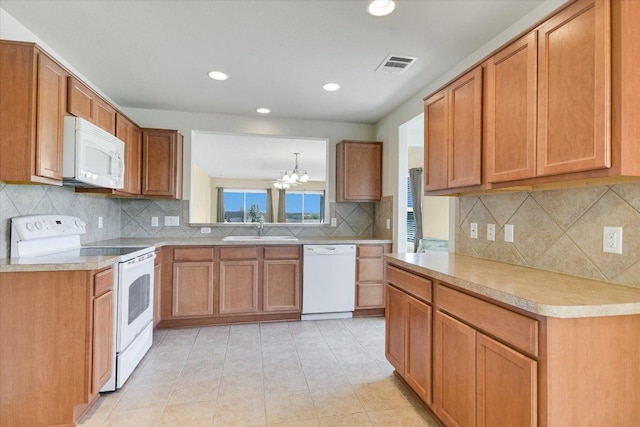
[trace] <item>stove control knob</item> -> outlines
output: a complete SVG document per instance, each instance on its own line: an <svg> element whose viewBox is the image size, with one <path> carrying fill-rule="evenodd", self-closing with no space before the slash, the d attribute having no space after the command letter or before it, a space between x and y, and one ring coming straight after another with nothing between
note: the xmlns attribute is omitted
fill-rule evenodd
<svg viewBox="0 0 640 427"><path fill-rule="evenodd" d="M37 221L35 224L35 228L38 230L42 230L43 228L43 222L41 221Z"/></svg>
<svg viewBox="0 0 640 427"><path fill-rule="evenodd" d="M28 231L32 231L34 230L34 226L33 223L26 223L26 228Z"/></svg>

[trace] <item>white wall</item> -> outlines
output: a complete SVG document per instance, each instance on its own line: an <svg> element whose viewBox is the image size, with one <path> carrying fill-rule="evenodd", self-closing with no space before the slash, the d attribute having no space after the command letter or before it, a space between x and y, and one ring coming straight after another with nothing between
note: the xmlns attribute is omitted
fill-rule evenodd
<svg viewBox="0 0 640 427"><path fill-rule="evenodd" d="M192 182L194 193L199 195L199 197L193 199L191 203L190 216L190 222L195 223L207 223L212 222L213 207L211 197L211 182L210 177L196 164L192 164Z"/></svg>
<svg viewBox="0 0 640 427"><path fill-rule="evenodd" d="M406 147L400 147L400 132L407 132L398 128L402 125L419 115L423 112L423 99L435 91L529 27L541 20L563 4L566 0L548 0L518 21L438 78L430 82L422 89L378 122L375 126L375 140L383 141L383 195L393 195L395 200L400 201L399 170L399 166L406 165ZM401 228L398 209L401 203L395 203L393 216L396 223L393 228L394 232L393 240L395 246L398 241L398 232ZM454 245L452 234L450 232L450 243Z"/></svg>

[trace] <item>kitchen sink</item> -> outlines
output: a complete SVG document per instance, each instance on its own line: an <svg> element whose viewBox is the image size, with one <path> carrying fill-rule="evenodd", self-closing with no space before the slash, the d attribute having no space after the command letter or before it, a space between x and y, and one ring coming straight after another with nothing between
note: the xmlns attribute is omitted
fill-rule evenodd
<svg viewBox="0 0 640 427"><path fill-rule="evenodd" d="M227 236L223 238L222 237L222 241L234 241L247 242L268 241L298 241L298 238L293 236Z"/></svg>

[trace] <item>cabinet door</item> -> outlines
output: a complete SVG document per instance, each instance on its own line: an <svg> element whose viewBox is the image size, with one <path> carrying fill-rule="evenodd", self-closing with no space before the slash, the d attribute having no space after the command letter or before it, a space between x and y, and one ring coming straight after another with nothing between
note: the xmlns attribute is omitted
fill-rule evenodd
<svg viewBox="0 0 640 427"><path fill-rule="evenodd" d="M537 35L535 31L510 45L492 57L487 61L486 90L487 97L485 105L486 125L486 137L485 141L487 182L500 182L535 177L536 144L537 72Z"/></svg>
<svg viewBox="0 0 640 427"><path fill-rule="evenodd" d="M220 261L220 268L219 299L219 314L250 314L258 312L258 260L243 260L241 261Z"/></svg>
<svg viewBox="0 0 640 427"><path fill-rule="evenodd" d="M462 323L440 312L436 312L434 316L434 340L433 344L434 354L434 402L436 414L443 420L446 425L464 427L475 426L476 418L476 376L476 331Z"/></svg>
<svg viewBox="0 0 640 427"><path fill-rule="evenodd" d="M443 90L429 97L425 102L424 109L424 158L425 171L424 175L425 183L425 191L444 189L448 187L447 176L448 152L448 134L449 130L448 121L448 94L447 90Z"/></svg>
<svg viewBox="0 0 640 427"><path fill-rule="evenodd" d="M92 379L91 394L96 394L111 376L112 372L113 351L114 303L114 295L113 291L109 291L94 299L93 304L93 335L92 362ZM112 280L113 276L109 273L108 277Z"/></svg>
<svg viewBox="0 0 640 427"><path fill-rule="evenodd" d="M477 335L477 427L510 426L532 427L537 425L537 362L481 334Z"/></svg>
<svg viewBox="0 0 640 427"><path fill-rule="evenodd" d="M48 178L62 180L63 119L66 108L66 83L67 75L63 69L44 54L38 54L38 61L36 141L36 175Z"/></svg>
<svg viewBox="0 0 640 427"><path fill-rule="evenodd" d="M610 1L583 0L575 3L547 21L539 28L538 43L539 54L538 93L538 138L537 175L550 175L610 167L610 126L611 108L610 78L611 70L610 45Z"/></svg>
<svg viewBox="0 0 640 427"><path fill-rule="evenodd" d="M401 376L404 376L405 344L405 325L406 327L405 314L406 306L404 292L385 284L385 295L386 305L385 316L386 326L385 331L386 335L385 340L385 354L387 359Z"/></svg>
<svg viewBox="0 0 640 427"><path fill-rule="evenodd" d="M453 82L448 88L449 94L448 106L449 110L449 118L448 122L449 128L448 138L449 142L448 157L448 187L453 188L481 184L482 128L482 67L480 66Z"/></svg>
<svg viewBox="0 0 640 427"><path fill-rule="evenodd" d="M263 309L265 312L286 311L300 311L300 265L298 260L265 260L263 280L264 298Z"/></svg>
<svg viewBox="0 0 640 427"><path fill-rule="evenodd" d="M99 97L96 98L94 117L95 115L95 124L99 127L114 135L116 131L116 112L114 108L105 101Z"/></svg>
<svg viewBox="0 0 640 427"><path fill-rule="evenodd" d="M82 118L95 124L95 104L97 96L93 91L74 77L68 77L68 91L67 110L71 115Z"/></svg>
<svg viewBox="0 0 640 427"><path fill-rule="evenodd" d="M425 403L431 406L432 402L431 355L432 344L431 339L431 316L432 310L430 306L414 298L406 295L406 327L405 370L404 379Z"/></svg>
<svg viewBox="0 0 640 427"><path fill-rule="evenodd" d="M384 283L356 283L356 294L355 309L364 309L383 308L385 307L384 288Z"/></svg>
<svg viewBox="0 0 640 427"><path fill-rule="evenodd" d="M177 317L202 316L212 316L214 312L213 308L214 286L214 266L213 262L175 262L173 266L173 293L172 316Z"/></svg>
<svg viewBox="0 0 640 427"><path fill-rule="evenodd" d="M380 201L382 186L382 144L378 142L350 141L344 141L338 146L336 151L337 175L336 183L337 187L336 197L338 202L354 201L359 202Z"/></svg>
<svg viewBox="0 0 640 427"><path fill-rule="evenodd" d="M178 139L179 135L176 131L156 129L143 129L142 152L143 156L142 165L142 194L146 196L163 196L169 198L178 198L178 185L181 184L181 176L182 172L181 165L182 160L181 153L182 148ZM180 166L177 164L180 160Z"/></svg>

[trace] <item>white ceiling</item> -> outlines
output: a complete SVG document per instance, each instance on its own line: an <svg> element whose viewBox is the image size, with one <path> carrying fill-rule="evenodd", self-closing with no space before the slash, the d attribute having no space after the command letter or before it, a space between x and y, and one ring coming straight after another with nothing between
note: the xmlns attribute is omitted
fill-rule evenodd
<svg viewBox="0 0 640 427"><path fill-rule="evenodd" d="M272 117L363 123L374 123L440 75L540 4L543 0L397 0L397 10L388 17L377 18L366 14L366 0L306 0L164 1L132 0L116 1L0 0L0 6L53 48L82 74L122 107L130 107L253 116L257 107L270 107ZM375 69L388 54L403 54L419 58L404 75L376 74ZM223 70L231 76L226 82L212 81L206 74L211 70ZM338 82L343 88L335 93L324 92L320 86L329 81Z"/></svg>
<svg viewBox="0 0 640 427"><path fill-rule="evenodd" d="M293 170L295 163L295 152L299 152L298 161L299 168L308 172L311 181L326 181L327 140L271 137L265 136L229 135L207 132L194 132L192 139L192 161L196 164L211 177L255 179L267 179L271 181L281 176L283 172Z"/></svg>

